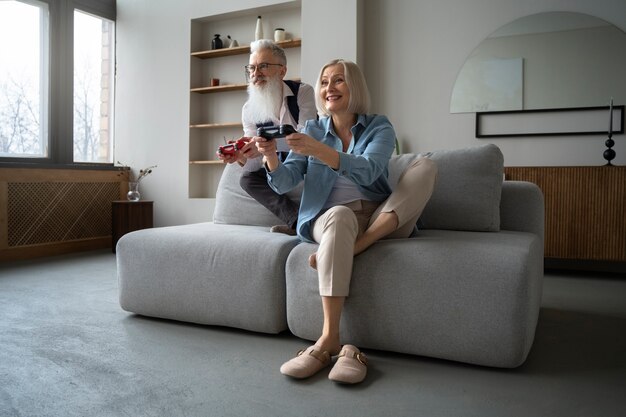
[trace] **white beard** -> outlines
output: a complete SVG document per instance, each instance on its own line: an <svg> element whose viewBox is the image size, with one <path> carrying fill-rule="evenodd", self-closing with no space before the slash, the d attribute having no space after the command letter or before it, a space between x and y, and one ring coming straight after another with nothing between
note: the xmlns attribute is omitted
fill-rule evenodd
<svg viewBox="0 0 626 417"><path fill-rule="evenodd" d="M251 81L248 86L247 90L249 96L247 106L248 117L255 123L263 123L280 119L280 110L283 99L282 80L276 76L271 78L267 78L267 82L262 86L257 86Z"/></svg>

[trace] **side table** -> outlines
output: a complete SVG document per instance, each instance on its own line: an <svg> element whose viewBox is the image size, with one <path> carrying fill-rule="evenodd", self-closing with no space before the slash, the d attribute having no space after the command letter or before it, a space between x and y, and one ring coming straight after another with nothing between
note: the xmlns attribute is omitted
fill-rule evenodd
<svg viewBox="0 0 626 417"><path fill-rule="evenodd" d="M116 253L116 245L119 239L125 234L132 231L153 227L153 201L146 201L142 200L134 202L124 200L112 201L112 252Z"/></svg>

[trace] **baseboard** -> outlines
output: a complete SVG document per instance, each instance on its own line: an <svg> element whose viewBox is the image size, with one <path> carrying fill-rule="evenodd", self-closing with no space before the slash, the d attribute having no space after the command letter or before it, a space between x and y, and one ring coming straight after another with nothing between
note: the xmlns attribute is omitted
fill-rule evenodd
<svg viewBox="0 0 626 417"><path fill-rule="evenodd" d="M589 272L600 272L614 274L619 274L623 277L626 277L626 262L601 261L593 260L578 260L566 259L544 258L544 266L546 270L582 271Z"/></svg>

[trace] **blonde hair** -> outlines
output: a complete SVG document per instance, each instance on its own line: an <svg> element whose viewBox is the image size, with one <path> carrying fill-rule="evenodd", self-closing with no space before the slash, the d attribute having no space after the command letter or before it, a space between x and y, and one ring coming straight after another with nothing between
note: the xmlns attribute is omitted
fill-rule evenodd
<svg viewBox="0 0 626 417"><path fill-rule="evenodd" d="M319 94L321 87L321 80L324 72L327 67L340 64L343 66L345 79L350 95L348 107L348 112L358 114L364 114L368 113L370 105L370 96L364 75L358 66L353 62L341 59L335 59L330 61L321 68L315 87L315 97L317 110L321 115L330 116L330 114L327 110L325 104L322 100Z"/></svg>

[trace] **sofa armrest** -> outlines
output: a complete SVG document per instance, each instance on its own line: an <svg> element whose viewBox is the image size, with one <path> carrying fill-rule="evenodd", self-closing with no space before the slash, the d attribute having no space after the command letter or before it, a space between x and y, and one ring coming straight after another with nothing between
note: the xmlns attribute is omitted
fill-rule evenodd
<svg viewBox="0 0 626 417"><path fill-rule="evenodd" d="M527 232L534 233L544 239L544 198L541 190L535 183L520 181L503 181L502 192L500 205L501 229L505 230Z"/></svg>

